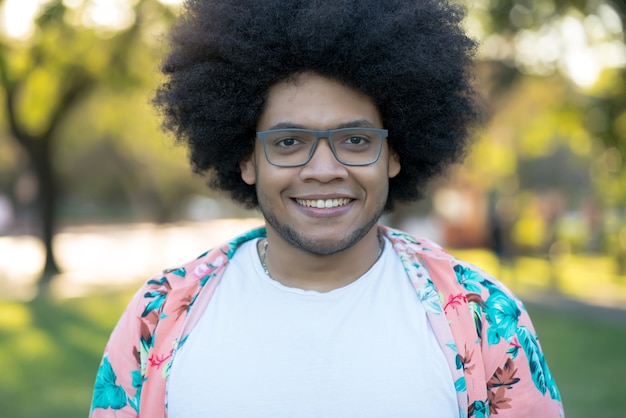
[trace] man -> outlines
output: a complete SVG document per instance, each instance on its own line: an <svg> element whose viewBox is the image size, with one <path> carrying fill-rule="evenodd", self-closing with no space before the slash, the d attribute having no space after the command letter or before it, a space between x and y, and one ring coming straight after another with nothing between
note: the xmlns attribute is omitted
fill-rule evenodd
<svg viewBox="0 0 626 418"><path fill-rule="evenodd" d="M162 67L168 78L155 97L167 125L188 148L195 171L210 173L212 187L229 192L236 201L261 210L267 227L246 233L186 264L152 277L133 299L110 338L97 376L91 416L207 417L563 417L559 394L523 305L499 281L449 255L433 243L378 225L379 217L397 201L419 199L426 183L463 155L471 127L479 117L469 73L474 44L461 30L461 9L442 1L295 1L192 0L186 2L183 14L171 37L173 49Z"/></svg>

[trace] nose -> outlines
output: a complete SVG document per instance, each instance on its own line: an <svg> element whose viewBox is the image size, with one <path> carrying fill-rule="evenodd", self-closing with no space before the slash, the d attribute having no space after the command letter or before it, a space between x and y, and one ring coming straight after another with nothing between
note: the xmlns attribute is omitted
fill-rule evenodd
<svg viewBox="0 0 626 418"><path fill-rule="evenodd" d="M314 179L321 182L329 182L335 179L345 178L347 175L347 170L345 166L338 161L333 153L327 138L320 138L318 141L317 146L309 162L303 166L300 171L300 175L302 179Z"/></svg>

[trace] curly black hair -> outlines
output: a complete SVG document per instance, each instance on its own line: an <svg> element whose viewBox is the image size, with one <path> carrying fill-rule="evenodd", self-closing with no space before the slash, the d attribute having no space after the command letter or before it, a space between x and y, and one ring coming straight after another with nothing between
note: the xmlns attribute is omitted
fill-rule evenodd
<svg viewBox="0 0 626 418"><path fill-rule="evenodd" d="M463 30L462 23L465 14L462 8L445 0L187 0L183 5L181 17L170 33L171 49L161 68L167 78L157 91L153 101L164 117L164 127L172 131L178 140L189 147L190 161L195 172L209 174L211 188L228 191L233 199L251 208L258 206L255 188L242 182L239 163L253 152L256 125L264 106L269 88L276 83L300 73L311 72L339 81L370 96L377 106L389 135L389 146L398 154L402 168L399 175L390 180L387 210L391 209L395 201L411 201L420 198L428 181L465 155L472 128L481 116L471 72L476 45Z"/></svg>

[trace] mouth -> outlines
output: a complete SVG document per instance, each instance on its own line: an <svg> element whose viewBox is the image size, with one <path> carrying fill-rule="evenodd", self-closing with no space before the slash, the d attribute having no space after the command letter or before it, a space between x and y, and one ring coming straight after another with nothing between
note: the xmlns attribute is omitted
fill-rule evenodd
<svg viewBox="0 0 626 418"><path fill-rule="evenodd" d="M337 199L315 199L311 200L305 199L294 199L298 204L305 207L324 209L334 208L347 205L354 199L344 198L339 198Z"/></svg>

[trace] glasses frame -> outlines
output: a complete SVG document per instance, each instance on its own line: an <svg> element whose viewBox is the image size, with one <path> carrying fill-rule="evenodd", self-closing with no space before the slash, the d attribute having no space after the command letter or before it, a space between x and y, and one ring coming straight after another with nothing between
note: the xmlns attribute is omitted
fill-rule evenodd
<svg viewBox="0 0 626 418"><path fill-rule="evenodd" d="M346 166L366 166L374 164L379 160L382 150L383 141L388 137L388 130L384 129L376 128L348 127L328 130L318 130L298 128L287 128L256 132L256 138L262 142L265 156L269 164L278 167L298 167L303 166L309 163L315 152L320 138L326 138L332 153L338 162ZM381 139L376 157L371 161L363 163L347 163L341 160L338 156L332 141L330 139L333 134L347 131L355 130L373 132L378 133ZM296 164L277 164L271 161L268 155L266 144L267 136L278 132L297 132L313 134L315 138L308 156L304 162Z"/></svg>

